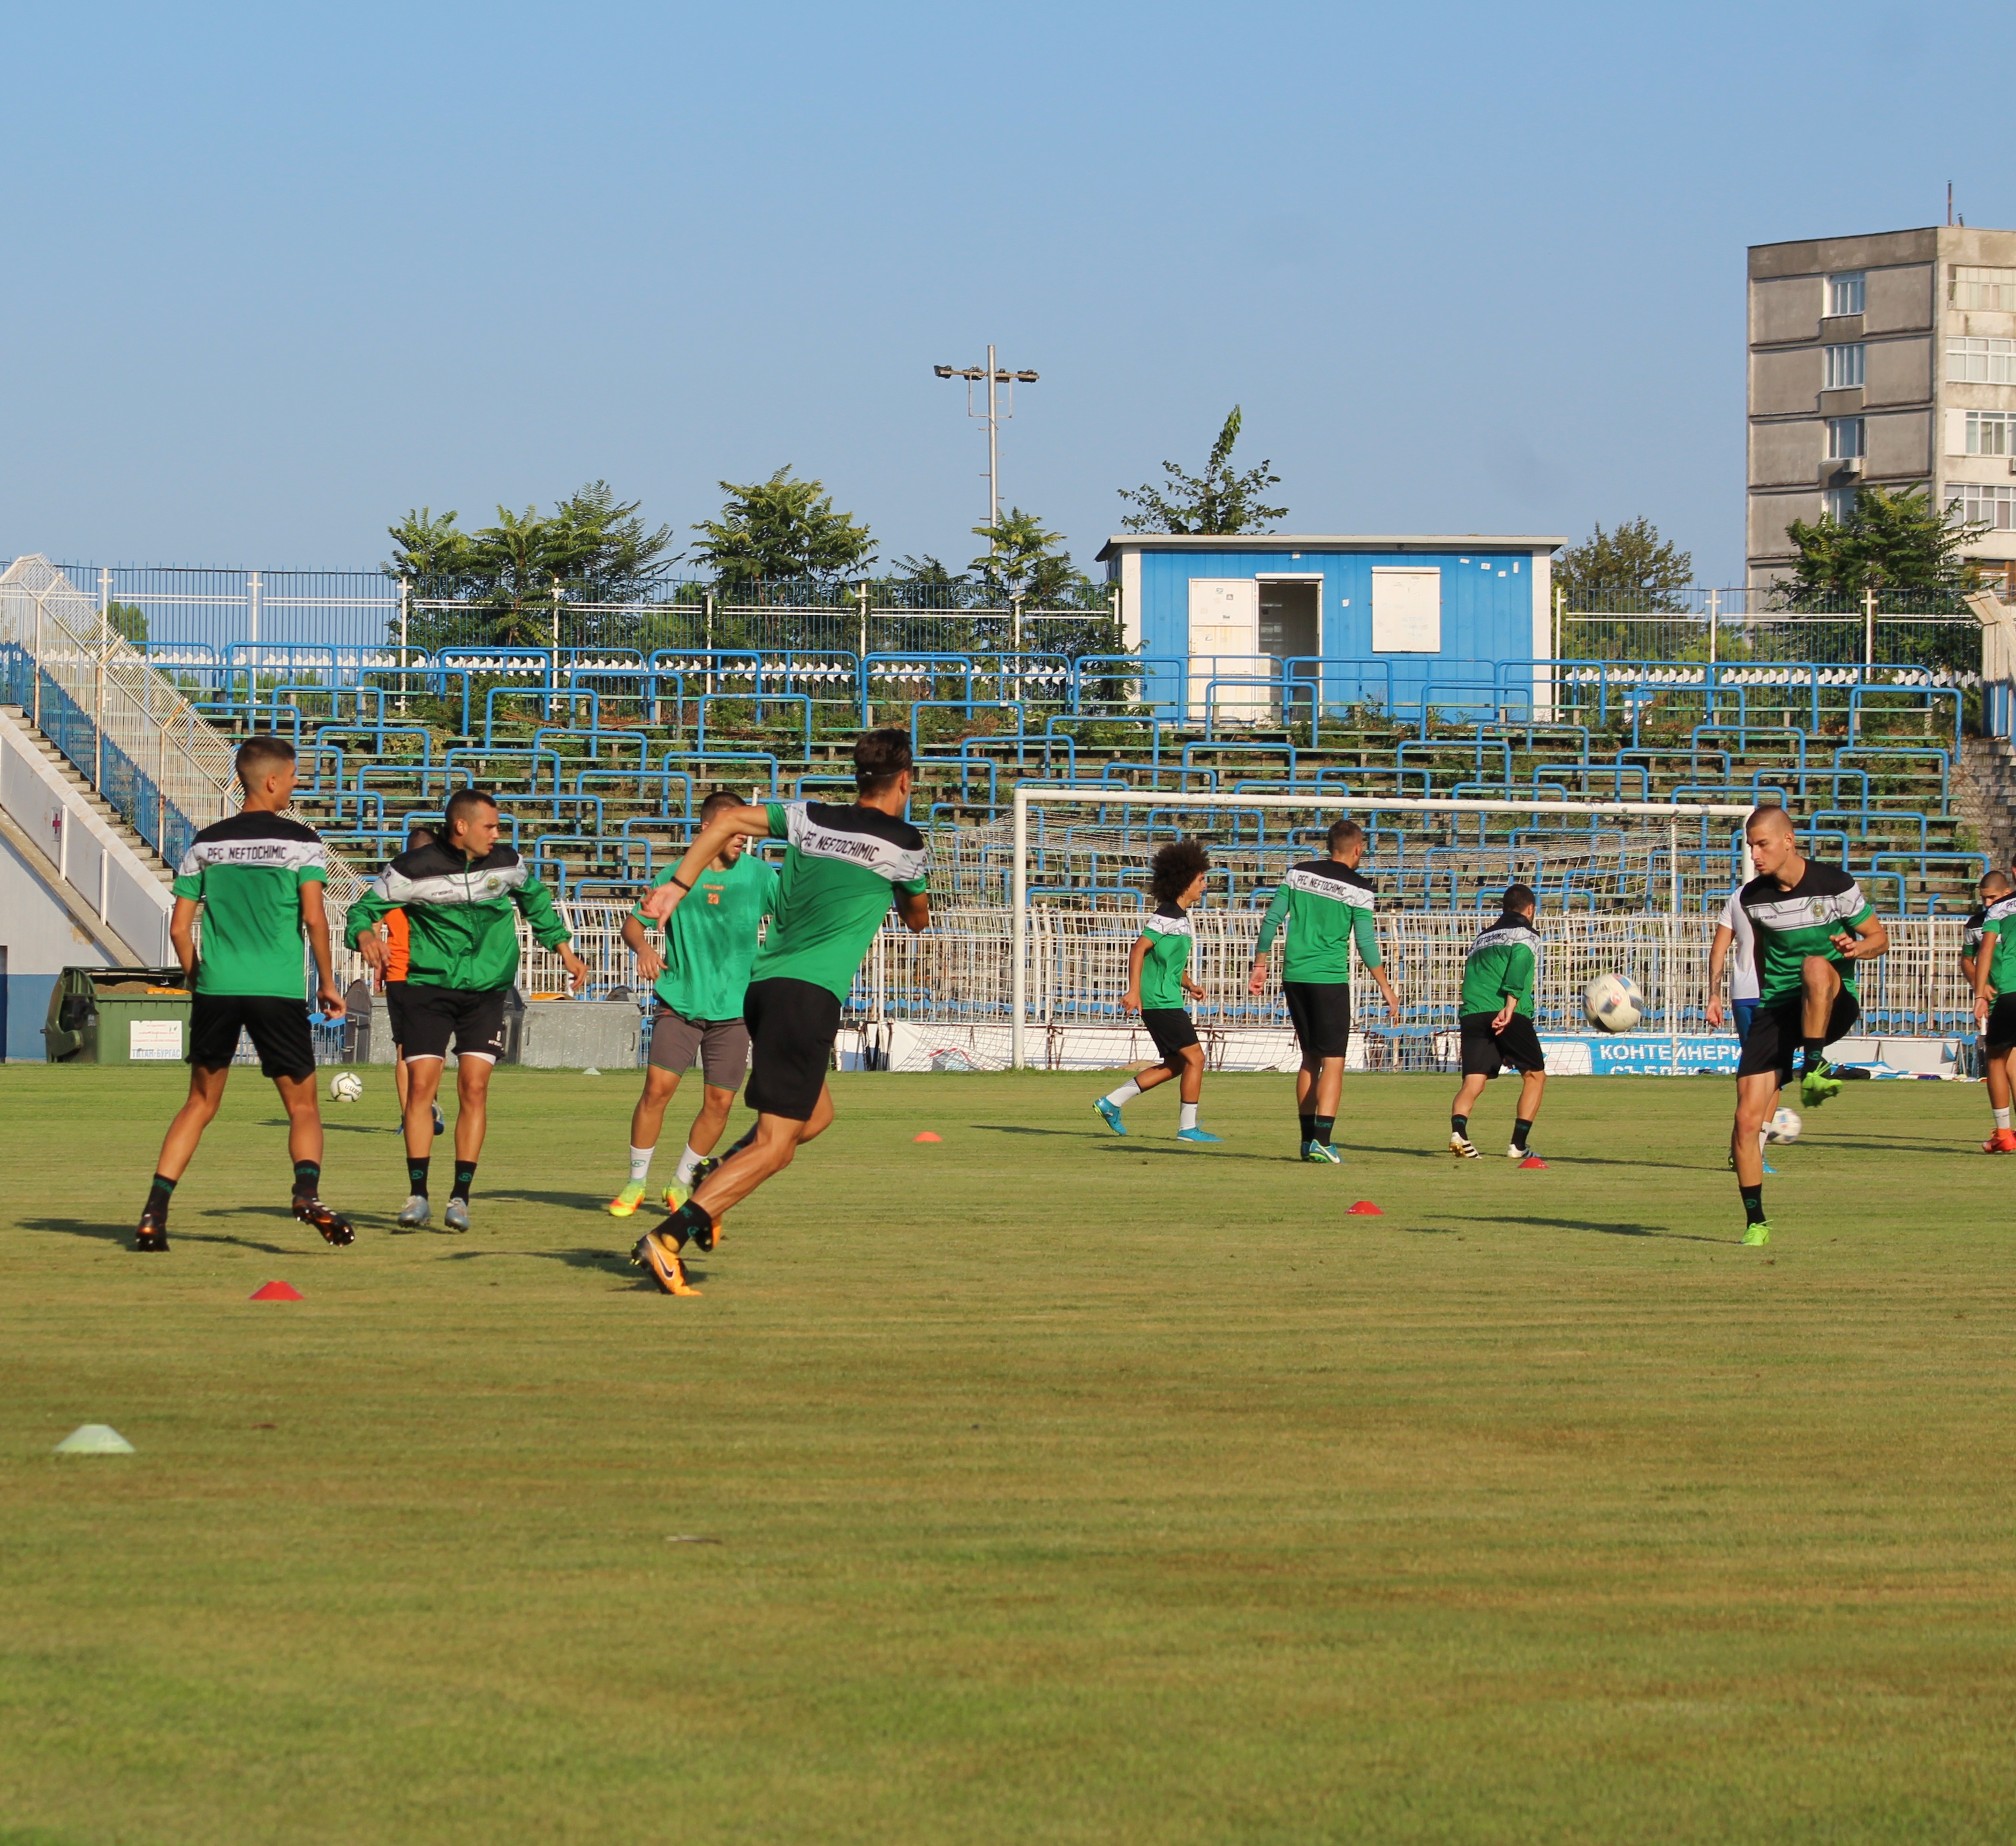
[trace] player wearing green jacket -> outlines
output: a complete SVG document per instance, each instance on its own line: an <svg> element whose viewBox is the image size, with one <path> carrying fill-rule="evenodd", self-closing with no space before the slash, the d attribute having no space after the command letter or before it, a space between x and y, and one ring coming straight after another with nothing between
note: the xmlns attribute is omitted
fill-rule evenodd
<svg viewBox="0 0 2016 1846"><path fill-rule="evenodd" d="M1265 989L1273 942L1284 923L1287 931L1283 974L1283 994L1302 1055L1296 1087L1301 1158L1311 1163L1341 1164L1332 1143L1352 1024L1350 979L1353 949L1377 983L1390 1013L1398 1020L1399 1002L1382 965L1374 917L1375 887L1357 869L1368 845L1363 827L1344 819L1328 829L1328 858L1294 866L1284 876L1265 915L1249 978L1249 991L1258 996Z"/></svg>
<svg viewBox="0 0 2016 1846"><path fill-rule="evenodd" d="M1481 1157L1467 1133L1470 1114L1486 1084L1508 1063L1522 1074L1520 1099L1507 1157L1522 1162L1535 1159L1527 1142L1540 1104L1545 1083L1544 1058L1533 1023L1534 995L1542 941L1535 926L1538 899L1530 887L1517 883L1504 891L1500 916L1474 943L1466 959L1459 1006L1462 1079L1452 1107L1449 1149L1460 1159Z"/></svg>
<svg viewBox="0 0 2016 1846"><path fill-rule="evenodd" d="M746 837L733 833L664 927L662 955L651 946L641 908L625 920L622 933L643 977L653 982L659 1009L653 1025L643 1092L632 1115L628 1180L607 1208L613 1217L631 1217L642 1202L664 1113L684 1072L698 1060L703 1071L704 1099L664 1201L673 1210L689 1195L700 1162L717 1145L748 1065L750 1041L743 1009L761 927L773 906L779 880L774 867L745 851ZM699 817L703 828L719 813L743 805L734 792L718 789L703 802ZM669 865L653 883L656 889L674 876Z"/></svg>
<svg viewBox="0 0 2016 1846"><path fill-rule="evenodd" d="M555 949L573 979L585 979L588 968L568 946L572 933L513 848L499 844L499 816L493 797L466 787L448 797L442 833L434 842L395 858L350 910L346 937L374 970L383 972L388 950L375 924L390 910L401 909L407 918L409 947L403 1049L409 1070L404 1125L409 1193L397 1218L400 1230L416 1230L430 1222L429 1172L434 1138L434 1105L452 1039L458 1058L455 1178L443 1225L452 1232L468 1230L470 1194L487 1128L487 1097L492 1068L503 1051L506 1007L520 960L516 918L522 912L540 945Z"/></svg>

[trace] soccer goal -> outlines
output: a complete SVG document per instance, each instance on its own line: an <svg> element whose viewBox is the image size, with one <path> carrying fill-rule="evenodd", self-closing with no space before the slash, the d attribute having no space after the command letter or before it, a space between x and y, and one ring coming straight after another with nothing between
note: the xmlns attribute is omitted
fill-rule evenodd
<svg viewBox="0 0 2016 1846"><path fill-rule="evenodd" d="M1347 815L1367 829L1367 870L1401 912L1442 914L1459 933L1492 888L1524 882L1539 894L1544 919L1563 918L1584 950L1562 973L1573 980L1607 970L1579 964L1607 952L1628 962L1633 947L1658 959L1667 1039L1678 1041L1679 1007L1672 1000L1683 928L1706 925L1723 896L1752 874L1743 826L1750 804L1387 796L1344 787L1305 792L1190 792L1074 785L1024 784L1015 789L1009 855L1010 1063L1027 1067L1032 905L1075 912L1139 901L1148 865L1158 846L1186 834L1207 843L1235 905L1278 880L1294 858L1321 856L1329 824Z"/></svg>

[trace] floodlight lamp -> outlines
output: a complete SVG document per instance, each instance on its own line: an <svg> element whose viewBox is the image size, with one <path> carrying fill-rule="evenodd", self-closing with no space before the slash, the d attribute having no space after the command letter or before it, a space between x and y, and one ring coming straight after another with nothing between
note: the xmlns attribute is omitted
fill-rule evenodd
<svg viewBox="0 0 2016 1846"><path fill-rule="evenodd" d="M947 365L937 365L933 367L934 375L942 379L948 379L954 376L953 369Z"/></svg>
<svg viewBox="0 0 2016 1846"><path fill-rule="evenodd" d="M1021 370L1013 373L1014 379L1022 382L1037 382L1040 375L1034 370Z"/></svg>

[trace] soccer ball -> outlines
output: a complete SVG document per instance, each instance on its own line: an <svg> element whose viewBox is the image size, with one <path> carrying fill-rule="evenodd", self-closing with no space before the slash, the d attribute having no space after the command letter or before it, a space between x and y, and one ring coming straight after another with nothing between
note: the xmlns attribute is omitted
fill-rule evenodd
<svg viewBox="0 0 2016 1846"><path fill-rule="evenodd" d="M1788 1107L1778 1108L1767 1123L1765 1132L1766 1142L1773 1144L1787 1144L1796 1142L1802 1132L1802 1121L1798 1113Z"/></svg>
<svg viewBox="0 0 2016 1846"><path fill-rule="evenodd" d="M351 1102L358 1099L363 1093L363 1085L361 1077L354 1072L343 1071L330 1079L329 1093L333 1099L342 1102Z"/></svg>
<svg viewBox="0 0 2016 1846"><path fill-rule="evenodd" d="M1614 1033L1629 1032L1639 1024L1643 1012L1643 997L1636 982L1629 976L1604 973L1588 983L1583 989L1582 999L1586 1015L1589 1023L1604 1031Z"/></svg>

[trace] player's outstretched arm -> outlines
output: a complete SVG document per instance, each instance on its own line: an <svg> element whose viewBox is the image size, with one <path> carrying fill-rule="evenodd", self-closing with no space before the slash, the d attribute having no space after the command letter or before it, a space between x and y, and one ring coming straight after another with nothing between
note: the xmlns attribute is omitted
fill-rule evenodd
<svg viewBox="0 0 2016 1846"><path fill-rule="evenodd" d="M718 857L730 837L740 834L757 839L770 836L770 816L766 807L744 806L722 810L697 834L668 881L647 894L639 907L650 920L661 921L670 915L704 870Z"/></svg>

